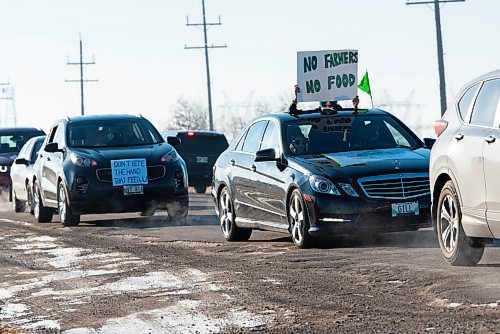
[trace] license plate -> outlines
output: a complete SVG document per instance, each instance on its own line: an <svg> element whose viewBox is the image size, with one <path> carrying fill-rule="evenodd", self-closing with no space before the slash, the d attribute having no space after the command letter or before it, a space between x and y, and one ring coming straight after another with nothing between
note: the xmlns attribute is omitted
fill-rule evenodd
<svg viewBox="0 0 500 334"><path fill-rule="evenodd" d="M132 195L143 194L144 192L144 190L143 185L124 185L123 188L123 194L126 195Z"/></svg>
<svg viewBox="0 0 500 334"><path fill-rule="evenodd" d="M208 157L202 156L197 156L196 158L196 162L199 163L208 163Z"/></svg>
<svg viewBox="0 0 500 334"><path fill-rule="evenodd" d="M391 211L392 217L394 217L404 215L419 215L419 206L418 202L406 202L402 203L392 203L391 206Z"/></svg>

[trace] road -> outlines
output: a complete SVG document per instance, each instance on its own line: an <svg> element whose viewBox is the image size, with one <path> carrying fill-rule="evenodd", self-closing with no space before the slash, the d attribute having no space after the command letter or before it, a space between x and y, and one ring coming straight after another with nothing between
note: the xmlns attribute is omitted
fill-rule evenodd
<svg viewBox="0 0 500 334"><path fill-rule="evenodd" d="M474 268L451 267L442 260L432 229L426 229L415 232L383 235L377 239L363 242L350 238L338 238L322 242L317 249L298 250L286 234L255 231L249 242L229 243L223 240L209 195L192 194L189 220L184 226L169 221L164 214L144 219L137 214L85 216L79 227L63 228L56 217L52 223L38 224L28 213L14 214L7 203L0 204L0 328L0 333L252 333L351 333L356 332L431 333L500 332L500 247L488 247L480 264Z"/></svg>

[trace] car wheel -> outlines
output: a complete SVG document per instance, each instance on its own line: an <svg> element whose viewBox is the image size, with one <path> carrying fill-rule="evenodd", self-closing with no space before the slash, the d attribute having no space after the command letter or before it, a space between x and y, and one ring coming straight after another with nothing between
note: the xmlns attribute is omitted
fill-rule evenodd
<svg viewBox="0 0 500 334"><path fill-rule="evenodd" d="M41 200L40 190L39 189L35 182L33 193L34 213L35 219L36 217L37 222L42 223L47 222L51 222L53 217L53 210L44 206Z"/></svg>
<svg viewBox="0 0 500 334"><path fill-rule="evenodd" d="M247 241L250 237L252 233L252 229L241 228L236 225L235 222L236 217L233 202L231 198L230 194L227 188L224 188L221 193L219 200L219 206L220 224L224 237L228 241Z"/></svg>
<svg viewBox="0 0 500 334"><path fill-rule="evenodd" d="M61 222L63 226L77 226L80 222L80 215L74 214L68 202L68 198L67 194L66 189L63 183L61 182L58 188L58 208Z"/></svg>
<svg viewBox="0 0 500 334"><path fill-rule="evenodd" d="M292 239L296 246L300 248L307 248L311 247L314 243L314 237L309 234L309 225L308 216L305 210L305 205L301 193L296 188L292 193L289 200L288 205L288 219L291 231Z"/></svg>
<svg viewBox="0 0 500 334"><path fill-rule="evenodd" d="M442 189L438 202L436 231L440 247L442 254L446 261L452 265L465 266L476 265L480 260L484 252L485 244L467 236L464 231L462 225L462 214L457 194L453 183L449 180Z"/></svg>
<svg viewBox="0 0 500 334"><path fill-rule="evenodd" d="M203 194L206 192L206 188L205 186L201 187L202 186L198 187L195 187L196 193Z"/></svg>
<svg viewBox="0 0 500 334"><path fill-rule="evenodd" d="M189 202L184 203L174 202L175 203L171 203L167 204L167 213L170 219L175 220L185 220L188 215L189 207Z"/></svg>
<svg viewBox="0 0 500 334"><path fill-rule="evenodd" d="M13 204L15 213L24 212L26 207L26 202L24 201L18 200L16 195L14 191L13 196Z"/></svg>
<svg viewBox="0 0 500 334"><path fill-rule="evenodd" d="M27 205L29 209L30 214L34 214L34 203L32 189L29 184L26 184L27 201Z"/></svg>

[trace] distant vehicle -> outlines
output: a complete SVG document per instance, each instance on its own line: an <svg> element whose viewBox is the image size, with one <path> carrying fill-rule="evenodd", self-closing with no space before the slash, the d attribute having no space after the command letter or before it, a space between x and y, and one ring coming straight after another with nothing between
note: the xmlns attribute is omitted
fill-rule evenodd
<svg viewBox="0 0 500 334"><path fill-rule="evenodd" d="M36 160L39 151L42 146L45 136L38 136L30 139L26 143L21 149L11 168L10 177L11 175L14 207L14 212L24 212L27 205L30 213L33 213L32 186L31 180L33 179L33 166Z"/></svg>
<svg viewBox="0 0 500 334"><path fill-rule="evenodd" d="M207 187L211 185L212 180L213 166L219 155L229 146L226 138L224 134L210 131L189 130L181 130L177 131L170 131L163 134L164 137L169 136L176 136L181 139L181 143L175 148L184 160L187 166L189 178L189 186L194 187L197 193L205 193Z"/></svg>
<svg viewBox="0 0 500 334"><path fill-rule="evenodd" d="M434 225L442 254L445 260L452 265L476 265L483 256L485 245L500 237L500 189L498 185L498 171L500 167L500 69L478 77L465 85L454 102L440 119L436 121L435 128L438 138L432 149L430 163L430 174L433 204L432 208Z"/></svg>
<svg viewBox="0 0 500 334"><path fill-rule="evenodd" d="M395 116L378 109L355 111L351 109L328 114L316 113L294 116L287 113L262 116L253 121L219 158L215 165L212 193L224 236L227 241L248 240L253 229L280 231L291 234L293 242L300 248L306 248L314 245L316 237L338 234L369 235L375 233L416 230L431 225L429 179L429 150L419 138Z"/></svg>
<svg viewBox="0 0 500 334"><path fill-rule="evenodd" d="M183 219L187 216L189 200L187 186L187 172L185 164L173 147L179 143L178 137L168 137L166 143L154 126L146 118L130 115L100 115L75 117L59 120L53 125L34 166L33 194L34 198L34 214L38 222L51 222L54 212L58 212L63 226L79 225L81 214L102 213L135 212L139 211L144 215L152 215L156 209L166 209L169 216L173 219Z"/></svg>
<svg viewBox="0 0 500 334"><path fill-rule="evenodd" d="M3 190L8 192L9 201L13 200L11 185L10 169L17 155L25 143L30 139L36 136L45 135L45 132L41 129L29 127L12 127L10 128L0 128L0 194Z"/></svg>

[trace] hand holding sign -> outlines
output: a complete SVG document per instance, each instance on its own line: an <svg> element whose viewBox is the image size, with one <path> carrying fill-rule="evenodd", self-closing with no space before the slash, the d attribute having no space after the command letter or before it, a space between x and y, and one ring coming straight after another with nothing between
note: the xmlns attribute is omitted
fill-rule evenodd
<svg viewBox="0 0 500 334"><path fill-rule="evenodd" d="M298 102L319 101L330 101L349 100L353 99L353 105L357 92L357 74L358 54L357 50L332 50L327 51L319 51L297 52L297 83L296 94Z"/></svg>

